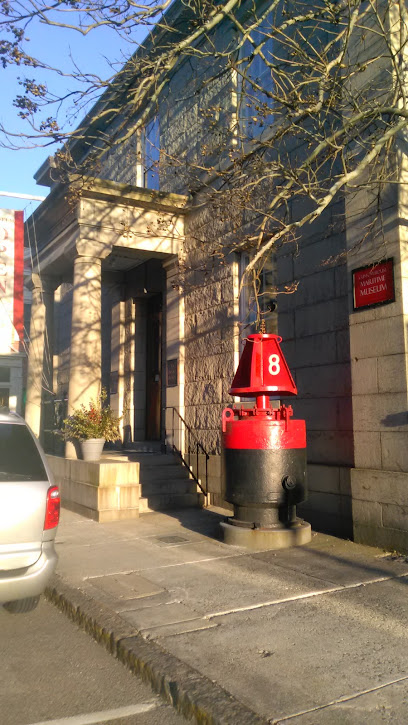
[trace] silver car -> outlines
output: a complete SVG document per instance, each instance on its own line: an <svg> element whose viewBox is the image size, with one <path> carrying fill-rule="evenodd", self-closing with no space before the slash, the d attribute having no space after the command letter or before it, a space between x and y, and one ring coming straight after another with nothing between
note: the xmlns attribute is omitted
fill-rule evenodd
<svg viewBox="0 0 408 725"><path fill-rule="evenodd" d="M31 611L37 605L40 595L44 590L56 566L57 560L54 543L60 513L60 496L58 487L54 485L51 474L40 446L29 428L20 416L0 409L0 601L7 610L14 613Z"/></svg>

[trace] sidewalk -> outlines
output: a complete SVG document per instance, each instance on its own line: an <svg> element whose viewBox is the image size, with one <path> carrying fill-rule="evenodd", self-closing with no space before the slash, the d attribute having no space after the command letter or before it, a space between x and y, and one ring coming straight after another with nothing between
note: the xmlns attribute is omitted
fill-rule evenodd
<svg viewBox="0 0 408 725"><path fill-rule="evenodd" d="M240 725L289 723L293 725L325 725L403 723L408 722L408 559L320 534L314 535L311 544L301 548L253 553L225 545L218 538L222 514L215 509L146 514L135 521L99 524L63 509L57 539L59 566L47 596L187 715L198 723Z"/></svg>

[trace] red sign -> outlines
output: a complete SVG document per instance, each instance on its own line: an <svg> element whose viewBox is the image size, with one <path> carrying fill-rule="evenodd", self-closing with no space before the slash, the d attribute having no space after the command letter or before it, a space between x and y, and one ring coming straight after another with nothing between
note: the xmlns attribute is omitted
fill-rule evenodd
<svg viewBox="0 0 408 725"><path fill-rule="evenodd" d="M389 259L381 263L357 269L353 271L353 302L354 310L395 301L393 266L393 260Z"/></svg>

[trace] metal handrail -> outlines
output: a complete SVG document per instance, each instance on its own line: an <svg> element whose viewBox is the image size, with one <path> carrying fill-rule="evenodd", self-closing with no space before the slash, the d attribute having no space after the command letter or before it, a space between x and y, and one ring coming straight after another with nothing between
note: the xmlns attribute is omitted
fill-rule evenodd
<svg viewBox="0 0 408 725"><path fill-rule="evenodd" d="M165 410L172 410L172 450L180 459L182 463L188 470L191 476L206 497L208 494L208 465L209 455L190 426L189 426L176 408L172 406L165 407ZM177 447L175 440L175 415L185 427L186 438L185 451L181 450L182 446ZM199 450L205 457L205 476L204 485L198 476L199 470ZM194 471L191 461L191 453L196 456L196 474ZM194 442L193 450L191 447L191 438ZM179 433L181 434L181 428L178 428Z"/></svg>

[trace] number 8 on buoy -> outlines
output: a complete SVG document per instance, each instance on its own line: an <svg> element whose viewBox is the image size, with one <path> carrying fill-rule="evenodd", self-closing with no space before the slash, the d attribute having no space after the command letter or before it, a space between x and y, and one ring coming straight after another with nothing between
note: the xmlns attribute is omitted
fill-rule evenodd
<svg viewBox="0 0 408 725"><path fill-rule="evenodd" d="M279 355L275 354L271 354L268 359L269 364L268 371L270 375L278 375L280 372L280 359Z"/></svg>

